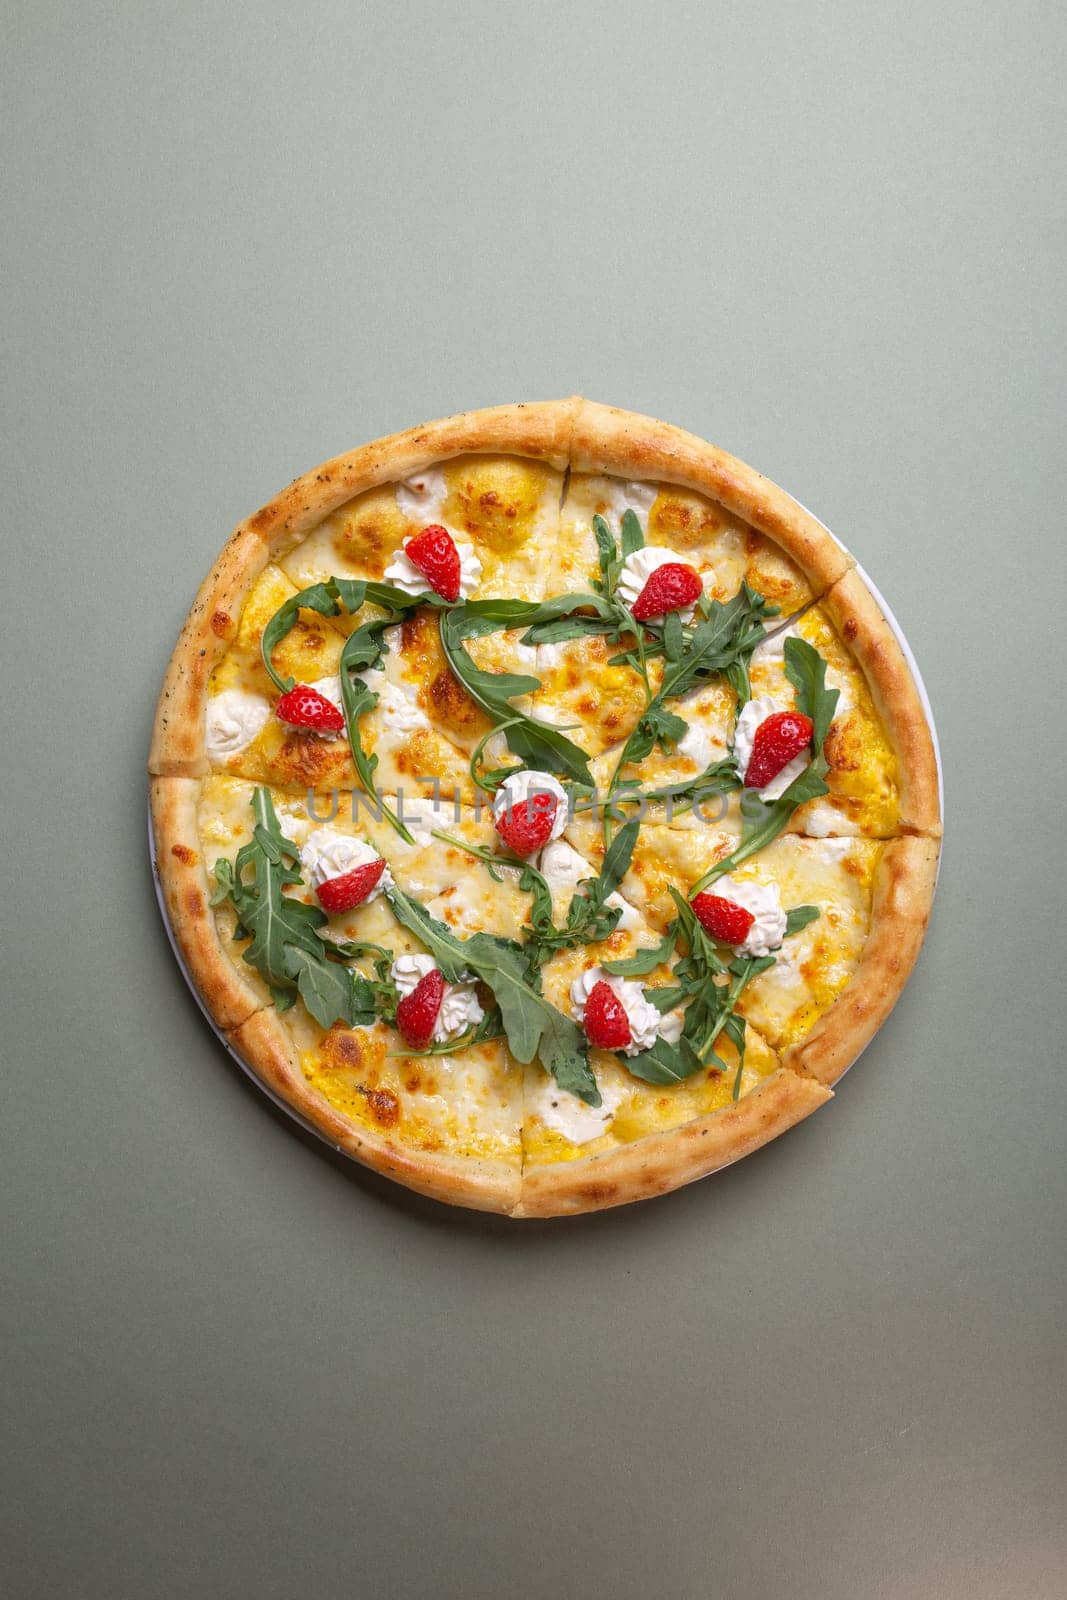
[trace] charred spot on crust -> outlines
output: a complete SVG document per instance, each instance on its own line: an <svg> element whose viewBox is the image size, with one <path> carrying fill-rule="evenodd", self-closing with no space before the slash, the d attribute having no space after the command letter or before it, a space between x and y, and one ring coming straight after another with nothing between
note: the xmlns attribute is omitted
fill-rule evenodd
<svg viewBox="0 0 1067 1600"><path fill-rule="evenodd" d="M184 864L189 865L195 864L198 858L196 852L181 843L178 843L171 846L171 854Z"/></svg>
<svg viewBox="0 0 1067 1600"><path fill-rule="evenodd" d="M212 614L210 625L213 632L221 639L225 636L231 625L232 619L224 610L217 610Z"/></svg>
<svg viewBox="0 0 1067 1600"><path fill-rule="evenodd" d="M859 632L859 624L855 618L849 617L844 623L842 629L842 633L845 640L849 642L854 641Z"/></svg>

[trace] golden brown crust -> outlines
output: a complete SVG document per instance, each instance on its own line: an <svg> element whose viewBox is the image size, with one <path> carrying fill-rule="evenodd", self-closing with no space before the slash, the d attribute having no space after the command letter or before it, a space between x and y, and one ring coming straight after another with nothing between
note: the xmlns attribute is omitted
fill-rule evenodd
<svg viewBox="0 0 1067 1600"><path fill-rule="evenodd" d="M900 830L940 837L941 818L936 757L931 732L915 680L894 633L860 574L854 569L832 586L822 601L841 636L864 672L877 710L897 754L900 777Z"/></svg>
<svg viewBox="0 0 1067 1600"><path fill-rule="evenodd" d="M562 470L567 463L573 419L580 401L577 397L565 400L506 405L458 414L387 436L326 462L296 480L242 525L268 541L272 555L281 555L316 524L355 495L381 484L401 480L435 463L466 454L502 453L539 458Z"/></svg>
<svg viewBox="0 0 1067 1600"><path fill-rule="evenodd" d="M570 456L574 470L601 472L679 485L709 496L777 543L801 567L817 595L845 574L855 562L821 524L780 488L737 459L697 437L662 421L583 399L575 417Z"/></svg>
<svg viewBox="0 0 1067 1600"><path fill-rule="evenodd" d="M231 536L196 597L168 665L154 721L148 769L153 776L203 776L210 770L205 751L204 715L210 674L231 644L248 591L267 563L269 553L259 537L242 525Z"/></svg>
<svg viewBox="0 0 1067 1600"><path fill-rule="evenodd" d="M518 1217L544 1217L576 1214L622 1205L666 1193L741 1159L789 1129L831 1098L830 1090L813 1080L779 1069L737 1104L677 1128L584 1160L546 1164L524 1169L519 1203L512 1214Z"/></svg>
<svg viewBox="0 0 1067 1600"><path fill-rule="evenodd" d="M805 1039L782 1053L783 1066L828 1085L834 1085L885 1021L901 993L918 956L928 923L935 885L939 847L937 840L904 836L885 845L874 879L871 929L857 969L837 1000L819 1019Z"/></svg>
<svg viewBox="0 0 1067 1600"><path fill-rule="evenodd" d="M250 981L244 979L221 943L214 913L209 905L210 888L202 857L197 815L201 784L196 778L164 777L151 779L150 800L157 874L170 926L189 974L211 1015L222 1028L232 1028L242 1023L264 1003Z"/></svg>
<svg viewBox="0 0 1067 1600"><path fill-rule="evenodd" d="M352 1123L311 1088L301 1071L299 1060L288 1033L272 1008L258 1012L229 1034L229 1042L260 1081L329 1142L368 1167L413 1190L434 1199L476 1210L510 1213L518 1203L520 1179L518 1164L408 1148L387 1133Z"/></svg>

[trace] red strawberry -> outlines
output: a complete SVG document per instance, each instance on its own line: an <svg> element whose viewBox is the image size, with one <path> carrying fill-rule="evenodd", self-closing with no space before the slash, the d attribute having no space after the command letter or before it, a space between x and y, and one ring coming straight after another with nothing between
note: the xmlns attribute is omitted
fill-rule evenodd
<svg viewBox="0 0 1067 1600"><path fill-rule="evenodd" d="M590 1041L595 1047L615 1050L628 1046L632 1041L632 1032L624 1006L609 984L601 979L593 987L585 1004L584 1023L586 1033Z"/></svg>
<svg viewBox="0 0 1067 1600"><path fill-rule="evenodd" d="M730 945L739 945L743 943L753 924L754 918L751 913L736 903L715 894L700 892L691 901L693 911L705 931L714 939Z"/></svg>
<svg viewBox="0 0 1067 1600"><path fill-rule="evenodd" d="M812 720L799 712L777 712L766 718L756 729L750 758L744 778L745 787L759 789L770 783L811 741L814 729Z"/></svg>
<svg viewBox="0 0 1067 1600"><path fill-rule="evenodd" d="M454 541L446 529L440 525L429 525L406 543L405 552L409 559L426 578L435 591L450 602L458 600L460 595L461 567L459 553Z"/></svg>
<svg viewBox="0 0 1067 1600"><path fill-rule="evenodd" d="M379 858L357 866L345 874L327 880L317 888L316 893L320 904L325 911L332 915L350 911L364 902L380 880L386 865L384 859Z"/></svg>
<svg viewBox="0 0 1067 1600"><path fill-rule="evenodd" d="M304 684L298 684L280 698L275 708L275 715L283 722L295 727L323 733L338 733L344 730L344 718L340 710L314 687Z"/></svg>
<svg viewBox="0 0 1067 1600"><path fill-rule="evenodd" d="M396 1025L405 1042L414 1049L423 1049L431 1042L435 1026L444 996L445 983L441 970L434 968L421 978L413 991L402 999L397 1006Z"/></svg>
<svg viewBox="0 0 1067 1600"><path fill-rule="evenodd" d="M703 588L700 576L694 568L681 562L668 562L654 569L632 607L632 616L639 621L644 621L690 605L700 597Z"/></svg>
<svg viewBox="0 0 1067 1600"><path fill-rule="evenodd" d="M535 853L549 840L554 825L558 804L556 796L546 792L536 792L519 802L496 818L495 825L501 840L516 854L525 857Z"/></svg>

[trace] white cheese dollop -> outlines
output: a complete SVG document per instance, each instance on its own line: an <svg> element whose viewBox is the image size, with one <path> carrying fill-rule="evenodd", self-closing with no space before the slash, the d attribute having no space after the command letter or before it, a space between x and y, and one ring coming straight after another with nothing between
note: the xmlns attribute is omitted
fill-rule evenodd
<svg viewBox="0 0 1067 1600"><path fill-rule="evenodd" d="M749 879L737 879L725 874L713 883L708 892L736 904L751 914L754 920L745 940L734 948L738 954L763 957L780 947L785 936L787 916L782 906L779 886L775 883L762 883Z"/></svg>
<svg viewBox="0 0 1067 1600"><path fill-rule="evenodd" d="M644 996L641 984L607 974L603 968L597 965L580 974L572 983L570 994L575 1018L580 1024L584 1022L586 1004L597 982L605 982L613 991L625 1010L631 1033L631 1043L618 1053L635 1055L651 1047L659 1036L673 1043L680 1035L682 1022L677 1013L661 1014Z"/></svg>
<svg viewBox="0 0 1067 1600"><path fill-rule="evenodd" d="M778 706L771 698L763 696L748 701L739 714L735 730L733 751L738 771L743 781L750 761L756 732L761 723L771 716L794 708ZM758 792L760 800L769 801L778 799L807 766L811 758L810 745L792 759L782 771Z"/></svg>
<svg viewBox="0 0 1067 1600"><path fill-rule="evenodd" d="M205 744L209 758L224 759L245 749L257 736L269 720L272 712L271 703L263 696L232 687L223 691L208 701L205 722Z"/></svg>
<svg viewBox="0 0 1067 1600"><path fill-rule="evenodd" d="M560 782L554 775L535 769L529 769L509 776L503 781L493 797L493 816L498 820L516 806L529 803L536 794L547 793L555 799L557 804L549 840L555 840L561 835L568 822L568 795Z"/></svg>
<svg viewBox="0 0 1067 1600"><path fill-rule="evenodd" d="M403 732L411 732L429 725L414 696L414 688L410 698L401 687L387 680L384 667L367 669L359 675L368 688L380 697L373 712L383 719L392 729ZM395 639L390 648L397 648ZM389 634L385 638L389 643Z"/></svg>
<svg viewBox="0 0 1067 1600"><path fill-rule="evenodd" d="M647 527L648 516L660 490L656 484L635 480L608 479L607 505L617 521L621 521L622 516L627 509L633 509L644 531Z"/></svg>
<svg viewBox="0 0 1067 1600"><path fill-rule="evenodd" d="M671 563L692 566L683 557L666 547L645 546L627 555L620 572L616 589L627 608L632 608L653 573L661 567ZM685 622L691 622L695 612L695 605L677 608L678 615Z"/></svg>
<svg viewBox="0 0 1067 1600"><path fill-rule="evenodd" d="M380 858L379 852L365 840L340 833L328 826L323 826L311 833L300 850L300 858L311 887L316 889L329 880L343 876L358 867ZM394 883L387 865L377 882L362 904L369 904Z"/></svg>
<svg viewBox="0 0 1067 1600"><path fill-rule="evenodd" d="M420 473L413 474L395 485L395 500L400 511L407 519L424 525L438 520L440 508L446 496L447 488L443 471L440 467L430 467Z"/></svg>
<svg viewBox="0 0 1067 1600"><path fill-rule="evenodd" d="M471 981L457 984L445 984L442 1002L434 1027L433 1042L443 1043L460 1036L483 1020L484 1014ZM437 965L430 954L406 954L396 958L391 967L391 976L402 998L412 993L420 981Z"/></svg>
<svg viewBox="0 0 1067 1600"><path fill-rule="evenodd" d="M394 586L413 596L434 592L429 581L407 556L406 547L409 541L405 540L404 547L398 551L386 569L383 578L383 582ZM459 599L469 599L481 579L482 565L472 545L449 530L456 547L460 562L460 586Z"/></svg>
<svg viewBox="0 0 1067 1600"><path fill-rule="evenodd" d="M577 1145L589 1143L607 1130L621 1104L628 1098L631 1091L625 1083L599 1083L602 1104L594 1108L570 1093L561 1089L547 1075L534 1091L527 1090L526 1113L538 1116L546 1128Z"/></svg>

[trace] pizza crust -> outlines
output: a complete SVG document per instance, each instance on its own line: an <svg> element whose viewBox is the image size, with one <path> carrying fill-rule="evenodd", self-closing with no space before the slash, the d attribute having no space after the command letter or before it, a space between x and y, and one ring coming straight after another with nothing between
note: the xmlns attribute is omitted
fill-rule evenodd
<svg viewBox="0 0 1067 1600"><path fill-rule="evenodd" d="M583 399L578 408L571 439L570 463L573 470L607 472L624 477L669 483L693 489L717 501L741 519L776 542L802 568L817 595L837 581L856 563L822 524L779 487L731 455L671 424Z"/></svg>
<svg viewBox="0 0 1067 1600"><path fill-rule="evenodd" d="M832 1097L830 1090L816 1081L782 1069L770 1076L735 1105L666 1132L581 1161L554 1163L524 1169L519 1202L511 1214L517 1217L552 1217L605 1209L666 1193L741 1159L791 1128Z"/></svg>
<svg viewBox="0 0 1067 1600"><path fill-rule="evenodd" d="M150 782L150 803L157 875L170 927L188 972L213 1020L224 1029L235 1028L268 1002L255 985L258 980L250 968L245 980L220 941L215 915L209 903L211 890L203 860L197 816L202 785L198 779L162 776Z"/></svg>
<svg viewBox="0 0 1067 1600"><path fill-rule="evenodd" d="M340 1114L306 1082L290 1036L272 1008L261 1010L227 1035L230 1044L266 1088L340 1151L387 1177L430 1198L476 1210L513 1213L520 1200L520 1169L517 1162L451 1155L442 1151L426 1151L404 1146L385 1133L357 1124Z"/></svg>
<svg viewBox="0 0 1067 1600"><path fill-rule="evenodd" d="M857 969L837 1000L817 1021L808 1036L782 1052L783 1066L828 1085L835 1084L886 1020L901 993L918 956L928 924L936 878L939 849L937 840L915 837L903 837L889 842L884 849L874 878L871 928Z"/></svg>
<svg viewBox="0 0 1067 1600"><path fill-rule="evenodd" d="M930 729L914 677L909 668L897 638L859 572L853 569L830 588L822 603L864 673L877 711L897 754L900 784L900 826L903 831L941 836L941 814L936 756Z"/></svg>

